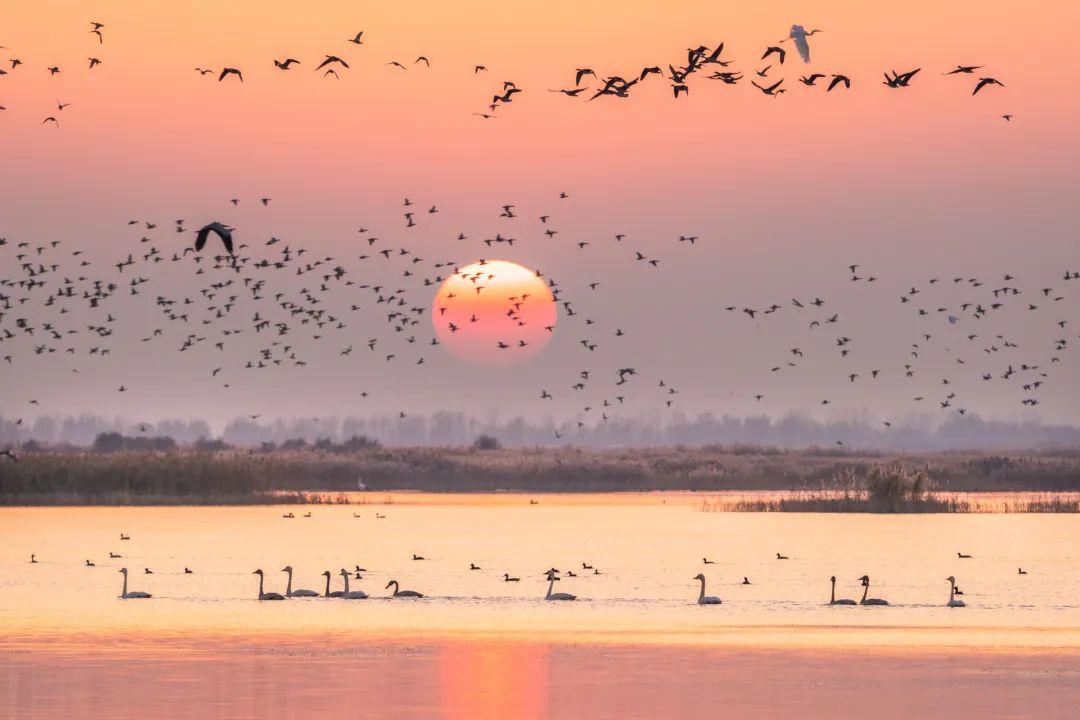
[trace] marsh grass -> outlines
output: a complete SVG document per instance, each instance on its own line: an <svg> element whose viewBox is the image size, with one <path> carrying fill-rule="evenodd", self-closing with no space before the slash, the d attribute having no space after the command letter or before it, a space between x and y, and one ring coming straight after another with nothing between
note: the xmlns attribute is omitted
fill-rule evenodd
<svg viewBox="0 0 1080 720"><path fill-rule="evenodd" d="M1005 454L960 452L909 454L864 453L833 449L789 451L753 446L662 447L607 450L572 448L383 447L364 442L323 448L317 444L287 449L276 447L258 450L215 448L99 452L73 448L17 448L18 462L0 461L0 504L258 504L268 502L345 502L344 493L365 489L373 493L406 490L437 492L518 492L775 491L771 497L747 500L735 510L875 512L965 512L965 502L956 493L1018 491L1047 493L1080 490L1080 454L1070 450ZM1076 512L1076 500L1049 495L1043 500L1017 500L1008 512Z"/></svg>

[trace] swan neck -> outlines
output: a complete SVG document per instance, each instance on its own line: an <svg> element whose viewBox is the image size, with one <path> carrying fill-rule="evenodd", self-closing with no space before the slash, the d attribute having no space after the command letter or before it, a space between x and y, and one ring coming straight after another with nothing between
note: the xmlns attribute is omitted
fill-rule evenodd
<svg viewBox="0 0 1080 720"><path fill-rule="evenodd" d="M287 586L287 590L286 595L291 597L292 591L291 587L292 585L292 577L293 573L290 569L287 573L288 577Z"/></svg>
<svg viewBox="0 0 1080 720"><path fill-rule="evenodd" d="M703 577L700 582L701 582L701 586L699 596L699 601L703 600L705 596L705 580Z"/></svg>
<svg viewBox="0 0 1080 720"><path fill-rule="evenodd" d="M869 583L868 582L864 584L864 591L861 602L865 603L867 596L869 587Z"/></svg>
<svg viewBox="0 0 1080 720"><path fill-rule="evenodd" d="M831 580L831 587L830 604L835 604L835 580Z"/></svg>
<svg viewBox="0 0 1080 720"><path fill-rule="evenodd" d="M259 581L259 593L260 599L264 593L264 577L261 572L259 575L260 580Z"/></svg>
<svg viewBox="0 0 1080 720"><path fill-rule="evenodd" d="M127 581L128 581L127 573L123 573L123 584L122 597L126 596L128 591L128 585Z"/></svg>

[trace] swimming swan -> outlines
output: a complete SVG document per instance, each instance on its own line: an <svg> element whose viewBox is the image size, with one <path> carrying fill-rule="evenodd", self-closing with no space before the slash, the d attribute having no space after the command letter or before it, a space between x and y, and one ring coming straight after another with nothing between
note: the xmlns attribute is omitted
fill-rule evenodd
<svg viewBox="0 0 1080 720"><path fill-rule="evenodd" d="M842 598L836 600L835 593L836 576L832 576L830 579L832 587L829 605L855 605L857 604L855 600Z"/></svg>
<svg viewBox="0 0 1080 720"><path fill-rule="evenodd" d="M954 576L951 576L945 579L950 582L951 589L950 592L950 598L947 604L948 607L966 607L966 603L962 600L960 600L955 597L956 593L956 580Z"/></svg>
<svg viewBox="0 0 1080 720"><path fill-rule="evenodd" d="M560 579L552 572L548 572L547 577L549 581L549 585L545 599L548 601L571 601L576 600L576 596L568 593L553 593L552 591L555 581Z"/></svg>
<svg viewBox="0 0 1080 720"><path fill-rule="evenodd" d="M282 571L288 573L288 580L287 584L286 597L316 597L319 595L316 591L305 589L292 590L293 567L287 565Z"/></svg>
<svg viewBox="0 0 1080 720"><path fill-rule="evenodd" d="M341 596L344 599L367 599L368 595L361 590L349 591L349 579L350 575L349 571L343 568L340 572L344 579L344 590Z"/></svg>
<svg viewBox="0 0 1080 720"><path fill-rule="evenodd" d="M137 591L133 591L129 592L127 588L128 572L127 568L122 568L118 571L124 575L122 593L120 597L122 599L147 599L153 597L149 593Z"/></svg>
<svg viewBox="0 0 1080 720"><path fill-rule="evenodd" d="M330 598L333 597L342 597L342 591L330 591L330 585L331 573L327 570L321 574L326 577L326 589L324 597Z"/></svg>
<svg viewBox="0 0 1080 720"><path fill-rule="evenodd" d="M860 579L864 588L864 593L860 603L862 605L885 606L889 604L886 600L875 598L867 598L870 580L868 576L864 575Z"/></svg>
<svg viewBox="0 0 1080 720"><path fill-rule="evenodd" d="M504 582L519 582L521 578L517 577L513 577L508 574L509 573L504 573Z"/></svg>
<svg viewBox="0 0 1080 720"><path fill-rule="evenodd" d="M701 587L697 603L700 605L718 605L722 603L721 598L714 596L705 596L705 578L703 574L699 574L692 579L700 580Z"/></svg>
<svg viewBox="0 0 1080 720"><path fill-rule="evenodd" d="M262 569L258 569L251 574L255 574L259 575L259 587L258 600L285 600L284 596L278 593L270 592L264 592L264 586L263 584L264 578Z"/></svg>
<svg viewBox="0 0 1080 720"><path fill-rule="evenodd" d="M395 597L407 597L422 598L425 596L419 592L408 590L400 590L398 582L395 580L390 580L385 589L394 588L392 596Z"/></svg>

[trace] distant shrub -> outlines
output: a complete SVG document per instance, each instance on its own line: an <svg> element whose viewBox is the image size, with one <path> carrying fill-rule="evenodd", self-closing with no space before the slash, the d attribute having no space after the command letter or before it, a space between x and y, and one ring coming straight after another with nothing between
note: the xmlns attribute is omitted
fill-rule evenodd
<svg viewBox="0 0 1080 720"><path fill-rule="evenodd" d="M502 448L502 443L495 437L484 434L479 436L474 442L473 445L474 449L483 451L498 450Z"/></svg>
<svg viewBox="0 0 1080 720"><path fill-rule="evenodd" d="M230 449L230 446L221 439L216 439L198 438L193 445L193 449L199 452L218 452Z"/></svg>

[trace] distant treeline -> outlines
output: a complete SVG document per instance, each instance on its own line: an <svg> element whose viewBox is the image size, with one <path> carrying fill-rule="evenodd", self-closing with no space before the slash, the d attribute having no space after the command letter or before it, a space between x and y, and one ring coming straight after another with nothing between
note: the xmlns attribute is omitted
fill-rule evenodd
<svg viewBox="0 0 1080 720"><path fill-rule="evenodd" d="M521 418L487 423L461 413L437 412L430 415L389 416L259 421L245 417L228 422L218 434L203 420L138 423L119 419L109 420L90 415L62 418L43 416L32 421L0 416L0 448L32 440L47 444L90 445L100 433L116 433L132 437L170 437L180 445L190 445L201 439L217 439L231 446L256 447L268 442L279 444L301 437L311 444L323 439L338 443L355 436L367 437L389 446L467 446L480 434L492 436L508 447L567 446L603 448L684 445L759 445L783 448L828 447L842 441L844 447L886 451L921 451L955 449L990 450L1080 446L1080 427L1036 422L1009 422L986 420L970 415L956 415L941 423L930 414L903 421L893 421L891 428L872 420L821 422L795 413L781 418L701 415L693 418L677 415L669 421L624 418L578 427L576 422L531 421Z"/></svg>
<svg viewBox="0 0 1080 720"><path fill-rule="evenodd" d="M1051 451L1010 454L956 453L856 453L835 449L784 450L754 446L677 447L610 450L571 448L503 448L491 438L461 448L387 448L361 436L339 443L326 440L312 445L298 438L285 448L267 445L259 450L212 447L154 450L113 449L114 437L98 450L17 448L17 461L0 461L0 503L17 504L151 502L162 498L195 503L256 501L266 493L315 491L331 493L361 489L380 491L411 489L442 492L516 491L531 492L583 492L673 490L809 490L834 487L839 477L865 477L884 468L918 473L926 479L921 489L945 491L1080 491L1080 451Z"/></svg>

